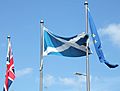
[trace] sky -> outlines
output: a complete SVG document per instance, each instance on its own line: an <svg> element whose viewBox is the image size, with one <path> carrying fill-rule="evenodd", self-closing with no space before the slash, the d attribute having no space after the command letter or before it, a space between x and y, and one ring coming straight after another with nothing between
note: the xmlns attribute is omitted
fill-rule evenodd
<svg viewBox="0 0 120 91"><path fill-rule="evenodd" d="M10 35L11 37L11 41L14 60L16 78L10 87L8 91L39 91L39 86L40 74L39 70L40 66L40 20L42 19L44 20L44 24L50 31L59 36L68 37L85 32L85 13L84 0L0 0L0 87L1 91L2 91L5 79L6 64L7 48L7 36ZM44 80L43 91L86 91L86 82L84 76L78 76L74 75L75 72L79 72L85 74L86 74L86 57L72 58L52 55L44 57L44 63L43 74ZM113 64L120 64L120 58L119 54L120 50L120 14L119 10L120 6L119 7L120 0L105 0L88 0L90 10L99 34L102 43L102 47L106 60ZM119 91L120 89L119 82L120 84L120 67L113 69L108 68L104 63L100 63L95 51L91 38L90 39L90 47L93 52L89 57L90 65L90 78L91 82L90 86L92 91Z"/></svg>

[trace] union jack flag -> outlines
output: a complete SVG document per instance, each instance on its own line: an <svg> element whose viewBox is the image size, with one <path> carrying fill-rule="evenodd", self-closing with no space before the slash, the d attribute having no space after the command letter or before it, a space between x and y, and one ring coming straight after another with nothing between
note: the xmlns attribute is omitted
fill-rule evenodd
<svg viewBox="0 0 120 91"><path fill-rule="evenodd" d="M10 38L9 36L8 39L8 45L7 58L6 64L7 66L5 78L5 83L4 84L3 91L8 91L9 88L15 78L14 64L13 56L11 47Z"/></svg>

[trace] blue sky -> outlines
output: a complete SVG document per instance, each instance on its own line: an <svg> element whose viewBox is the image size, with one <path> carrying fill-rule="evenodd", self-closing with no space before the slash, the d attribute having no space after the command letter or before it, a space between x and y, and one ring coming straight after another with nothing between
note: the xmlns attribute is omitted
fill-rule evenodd
<svg viewBox="0 0 120 91"><path fill-rule="evenodd" d="M84 0L58 0L60 1L52 0L13 0L1 0L0 3L0 88L2 91L5 78L6 65L7 43L7 36L10 35L11 37L12 47L14 59L16 75L16 79L11 86L9 91L39 91L39 75L40 53L40 19L43 19L47 28L55 34L62 36L69 37L81 33L85 31L85 17ZM102 43L103 49L106 59L111 63L116 63L120 64L120 58L119 54L120 50L120 14L119 10L120 6L119 5L120 1L118 0L103 0L89 0L89 7L91 11L91 14L93 18L99 33ZM58 56L48 56L44 58L44 91L81 91L85 90L85 77L79 77L72 74L78 72L85 73L85 57L79 58L69 58ZM92 43L90 39L90 46L93 52L90 56L90 65L91 87L91 91L119 91L120 89L119 82L120 84L120 67L114 69L110 69L105 65L99 62L99 61Z"/></svg>

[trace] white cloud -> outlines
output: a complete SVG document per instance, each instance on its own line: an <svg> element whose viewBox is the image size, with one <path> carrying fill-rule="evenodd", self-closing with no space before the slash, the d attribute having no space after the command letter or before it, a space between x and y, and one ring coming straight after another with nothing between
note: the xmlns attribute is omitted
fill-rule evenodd
<svg viewBox="0 0 120 91"><path fill-rule="evenodd" d="M47 77L46 75L44 79L45 83L45 86L49 88L49 89L53 87L53 88L56 87L58 88L56 89L61 89L63 91L69 91L67 90L71 91L75 90L76 91L82 90L86 90L86 84L85 77L81 76L82 77L56 77L51 75L47 75ZM108 77L110 76L106 77L102 77L94 76L96 77L91 76L90 79L91 77L91 90L94 91L117 91L119 87L120 79L120 77Z"/></svg>
<svg viewBox="0 0 120 91"><path fill-rule="evenodd" d="M60 77L59 80L60 81L66 85L70 85L68 86L74 85L74 86L78 83L85 83L86 81L86 77L84 76L79 76L75 78L73 78L69 77L71 78L64 77Z"/></svg>
<svg viewBox="0 0 120 91"><path fill-rule="evenodd" d="M100 30L103 36L104 35L108 35L110 40L115 44L119 46L120 48L120 24L109 24L111 25L106 26L108 27L102 28Z"/></svg>
<svg viewBox="0 0 120 91"><path fill-rule="evenodd" d="M76 80L72 78L64 78L60 77L59 80L63 85L71 86L75 86L76 84Z"/></svg>
<svg viewBox="0 0 120 91"><path fill-rule="evenodd" d="M46 77L45 75L45 83L47 87L52 86L54 83L55 85L55 77L51 75L47 75Z"/></svg>
<svg viewBox="0 0 120 91"><path fill-rule="evenodd" d="M20 77L31 73L32 71L33 73L33 69L31 68L27 68L20 70L16 71L16 77Z"/></svg>
<svg viewBox="0 0 120 91"><path fill-rule="evenodd" d="M75 89L73 90L77 89L77 90L83 87L85 83L85 77L80 76L82 77L55 77L51 75L47 75L46 77L45 75L44 81L45 87L55 87L56 86L62 88L60 87L64 87L68 89ZM81 86L81 87L80 88L80 86Z"/></svg>

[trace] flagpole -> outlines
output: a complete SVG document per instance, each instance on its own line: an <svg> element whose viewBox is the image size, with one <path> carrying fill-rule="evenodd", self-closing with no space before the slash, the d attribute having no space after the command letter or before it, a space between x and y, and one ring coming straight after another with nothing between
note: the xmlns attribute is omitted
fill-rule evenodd
<svg viewBox="0 0 120 91"><path fill-rule="evenodd" d="M87 47L86 56L86 91L90 91L90 70L89 67L90 69L89 64L89 58L88 49L89 43L87 41L86 49ZM88 35L88 0L85 0L85 4L84 2L85 7L86 21L86 32Z"/></svg>
<svg viewBox="0 0 120 91"><path fill-rule="evenodd" d="M40 31L41 29L40 34L40 91L43 91L43 33L44 21L42 19L40 22Z"/></svg>
<svg viewBox="0 0 120 91"><path fill-rule="evenodd" d="M8 42L8 48L9 50L10 41L10 36L7 36ZM9 59L7 60L10 60L10 56L9 51L8 52L7 54L9 54L8 57Z"/></svg>

